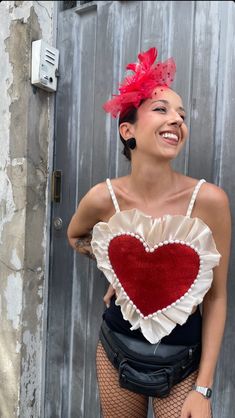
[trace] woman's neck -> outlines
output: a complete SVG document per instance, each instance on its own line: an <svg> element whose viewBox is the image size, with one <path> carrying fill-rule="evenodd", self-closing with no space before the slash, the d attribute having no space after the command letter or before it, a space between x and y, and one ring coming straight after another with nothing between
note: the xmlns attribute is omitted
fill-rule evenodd
<svg viewBox="0 0 235 418"><path fill-rule="evenodd" d="M147 162L138 164L138 161L133 161L129 180L131 189L143 199L147 202L149 200L153 197L159 196L168 195L170 190L173 191L175 187L177 173L173 171L169 161L154 162L154 164Z"/></svg>

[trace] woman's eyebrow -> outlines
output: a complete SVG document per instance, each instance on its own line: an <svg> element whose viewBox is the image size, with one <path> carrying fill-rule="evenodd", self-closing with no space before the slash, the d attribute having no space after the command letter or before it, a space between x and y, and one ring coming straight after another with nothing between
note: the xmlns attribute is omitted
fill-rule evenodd
<svg viewBox="0 0 235 418"><path fill-rule="evenodd" d="M161 102L165 104L169 105L169 102L168 101L163 99L158 99L160 100L155 100L151 103L160 102ZM184 108L180 106L180 107L177 108L180 110L181 110L186 113L185 109Z"/></svg>

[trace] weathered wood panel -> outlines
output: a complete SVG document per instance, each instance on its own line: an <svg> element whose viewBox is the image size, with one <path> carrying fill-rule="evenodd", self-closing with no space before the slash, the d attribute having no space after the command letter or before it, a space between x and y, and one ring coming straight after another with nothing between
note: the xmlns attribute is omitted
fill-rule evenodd
<svg viewBox="0 0 235 418"><path fill-rule="evenodd" d="M213 164L214 146L215 124L215 113L218 83L217 82L218 71L219 37L221 23L220 20L220 2L196 2L194 37L194 42L192 46L193 61L192 72L191 104L192 108L191 117L189 164L189 172L192 177L204 177L209 181L213 181ZM202 153L202 148L207 151Z"/></svg>
<svg viewBox="0 0 235 418"><path fill-rule="evenodd" d="M192 48L194 36L194 19L195 3L191 1L178 1L176 2L171 2L170 17L170 21L169 26L171 27L168 44L169 46L168 56L174 56L177 63L177 70L173 88L181 95L186 111L186 121L189 131L189 138L184 149L182 151L178 157L173 163L173 165L176 170L186 174L188 173L188 158L190 142L190 132L191 122L190 118L191 104L191 94L193 57ZM182 16L184 16L184 23L182 29Z"/></svg>
<svg viewBox="0 0 235 418"><path fill-rule="evenodd" d="M220 6L221 27L219 48L218 81L218 88L216 104L215 124L214 157L211 163L213 166L213 175L214 181L222 187L229 194L233 221L235 212L235 166L234 162L235 156L235 122L234 118L235 112L235 54L234 50L235 28L235 3L230 1L225 8L221 1ZM235 265L234 228L232 237L233 236L230 266L228 277L228 312L227 321L223 343L217 368L216 378L214 386L215 392L214 403L214 410L215 418L235 416L234 405L235 363L234 365L233 356L235 348L235 330L234 326L235 308L234 300L235 296Z"/></svg>
<svg viewBox="0 0 235 418"><path fill-rule="evenodd" d="M77 136L78 150L76 157L76 162L77 172L76 176L77 186L77 201L80 201L83 196L91 186L92 182L93 153L94 119L95 73L95 42L97 18L95 8L87 12L73 18L78 20L78 34L79 44L73 46L78 50L77 57L74 61L74 77L77 87L80 92L79 97L79 107L77 108L78 128ZM88 309L90 302L90 289L92 285L90 280L91 272L90 262L82 256L78 255L75 260L74 266L73 280L73 301L71 313L72 327L71 338L72 336L71 349L71 385L69 393L70 397L70 407L69 416L87 416L85 412L86 410L87 391L87 379L90 374L90 367L93 356L87 355L88 339L89 332ZM91 362L86 360L91 357Z"/></svg>
<svg viewBox="0 0 235 418"><path fill-rule="evenodd" d="M102 105L117 90L118 82L122 80L125 73L125 65L136 58L137 53L152 46L158 46L160 61L172 55L177 62L177 72L173 87L181 94L188 114L189 138L185 149L174 163L176 169L197 178L203 177L222 186L230 196L232 209L235 210L234 186L235 128L235 83L234 70L235 66L234 37L235 7L234 2L150 1L100 1L87 3L77 9L60 11L58 31L58 46L61 54L59 87L57 95L55 149L55 168L63 170L63 199L61 204L54 204L52 216L60 216L65 223L61 231L52 230L52 255L50 285L47 356L48 360L47 387L45 418L96 418L100 417L98 396L96 386L95 351L103 307L102 299L107 283L93 263L73 253L66 242L66 228L78 202L92 185L103 180L108 176L113 177L126 174L130 168L129 164L121 154L122 146L118 139L117 122L103 112ZM235 257L233 249L229 279L229 310L225 336L216 375L215 388L216 395L213 400L214 418L229 418L233 416L232 402L235 373L232 354L235 348L235 341L233 328L234 308L233 299L235 286L233 261Z"/></svg>
<svg viewBox="0 0 235 418"><path fill-rule="evenodd" d="M60 14L59 35L60 48L64 50L60 58L61 75L57 95L57 103L56 108L57 122L55 128L55 166L63 170L62 183L62 202L53 204L53 218L58 217L63 218L63 226L61 230L53 230L53 239L51 255L51 278L49 286L48 313L47 369L45 399L45 417L68 417L68 405L69 399L68 394L70 366L71 313L72 287L72 273L71 268L74 256L66 240L66 226L75 208L76 200L76 177L77 165L74 157L77 153L77 143L76 139L77 119L73 111L77 112L76 90L73 83L74 71L74 51L77 40L71 35L71 31L76 33L75 24L73 13L69 11L64 14Z"/></svg>

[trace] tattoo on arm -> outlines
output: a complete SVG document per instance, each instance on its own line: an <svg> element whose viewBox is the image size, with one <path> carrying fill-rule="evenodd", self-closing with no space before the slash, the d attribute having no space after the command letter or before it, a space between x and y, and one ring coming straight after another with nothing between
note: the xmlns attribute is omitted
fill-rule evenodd
<svg viewBox="0 0 235 418"><path fill-rule="evenodd" d="M77 251L79 251L83 254L92 259L95 260L95 257L93 253L92 252L91 246L90 244L92 236L89 233L89 235L82 238L78 238L75 242L75 244L74 244Z"/></svg>

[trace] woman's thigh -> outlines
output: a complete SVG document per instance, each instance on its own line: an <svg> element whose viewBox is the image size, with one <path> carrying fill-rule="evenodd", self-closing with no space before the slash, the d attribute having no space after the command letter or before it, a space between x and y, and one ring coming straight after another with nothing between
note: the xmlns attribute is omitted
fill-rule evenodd
<svg viewBox="0 0 235 418"><path fill-rule="evenodd" d="M192 388L192 386L195 382L197 377L198 371L196 371L191 374L185 379L181 382L173 387L170 394L165 398L153 398L153 408L156 418L180 418L181 412L182 407L185 399Z"/></svg>
<svg viewBox="0 0 235 418"><path fill-rule="evenodd" d="M108 359L106 354L100 342L97 348L97 354L96 358L97 362L97 374L101 407L103 418L147 418L148 398L125 389L121 388L119 385L118 371L113 366Z"/></svg>

